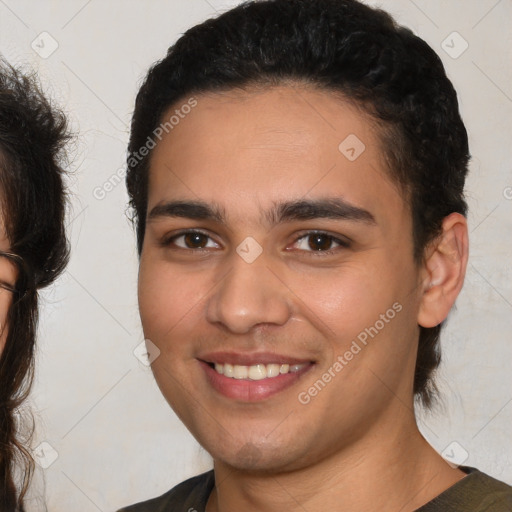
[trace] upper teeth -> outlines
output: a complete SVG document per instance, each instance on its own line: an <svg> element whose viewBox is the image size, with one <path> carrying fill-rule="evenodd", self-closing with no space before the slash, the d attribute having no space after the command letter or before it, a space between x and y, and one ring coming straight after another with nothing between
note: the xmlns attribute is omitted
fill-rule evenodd
<svg viewBox="0 0 512 512"><path fill-rule="evenodd" d="M230 378L239 379L262 380L262 379L275 377L281 374L292 373L297 372L306 365L305 363L292 365L286 364L258 364L249 366L226 364L215 364L215 370L220 374Z"/></svg>

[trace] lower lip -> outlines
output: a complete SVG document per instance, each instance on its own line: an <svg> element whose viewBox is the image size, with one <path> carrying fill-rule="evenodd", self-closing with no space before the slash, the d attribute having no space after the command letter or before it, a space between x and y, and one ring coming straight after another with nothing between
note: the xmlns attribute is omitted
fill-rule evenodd
<svg viewBox="0 0 512 512"><path fill-rule="evenodd" d="M309 364L297 372L282 374L278 376L255 381L247 379L238 379L230 378L220 374L207 363L200 361L209 382L215 390L226 397L246 402L255 402L264 400L290 387L302 376L312 368L313 364Z"/></svg>

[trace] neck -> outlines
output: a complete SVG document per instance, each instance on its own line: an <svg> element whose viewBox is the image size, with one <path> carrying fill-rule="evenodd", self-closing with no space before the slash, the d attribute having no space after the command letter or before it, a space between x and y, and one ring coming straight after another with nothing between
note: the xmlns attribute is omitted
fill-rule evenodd
<svg viewBox="0 0 512 512"><path fill-rule="evenodd" d="M231 512L237 510L244 510L272 512L299 509L312 510L377 511L382 512L399 510L405 512L416 510L462 478L465 473L449 466L423 438L417 427L412 410L400 420L391 413L387 419L381 419L373 431L357 442L307 467L285 472L254 473L235 469L224 464L220 461L214 461L216 486L209 499L207 512Z"/></svg>

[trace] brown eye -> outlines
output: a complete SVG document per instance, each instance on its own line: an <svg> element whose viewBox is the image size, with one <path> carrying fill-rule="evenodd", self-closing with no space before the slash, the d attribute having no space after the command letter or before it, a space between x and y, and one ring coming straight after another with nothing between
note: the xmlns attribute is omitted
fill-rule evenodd
<svg viewBox="0 0 512 512"><path fill-rule="evenodd" d="M165 237L161 242L161 246L169 248L176 248L188 250L213 249L219 248L218 244L214 242L210 236L199 231L184 231L180 233L169 237Z"/></svg>
<svg viewBox="0 0 512 512"><path fill-rule="evenodd" d="M296 248L307 253L319 255L328 255L333 253L340 249L347 248L350 246L348 241L335 237L327 233L321 232L309 232L298 238L295 244Z"/></svg>
<svg viewBox="0 0 512 512"><path fill-rule="evenodd" d="M182 236L185 244L188 248L204 248L207 244L208 240L207 236L201 233L192 233L188 233Z"/></svg>
<svg viewBox="0 0 512 512"><path fill-rule="evenodd" d="M309 248L315 251L325 251L330 249L333 242L333 237L323 234L313 234L308 236L308 244Z"/></svg>

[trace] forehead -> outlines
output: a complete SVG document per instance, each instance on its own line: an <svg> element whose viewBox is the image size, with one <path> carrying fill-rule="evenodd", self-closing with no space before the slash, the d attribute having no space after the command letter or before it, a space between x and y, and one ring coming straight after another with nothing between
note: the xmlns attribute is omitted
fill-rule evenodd
<svg viewBox="0 0 512 512"><path fill-rule="evenodd" d="M194 97L198 104L185 115L162 138L153 151L150 167L148 209L165 200L184 197L223 205L234 218L258 212L266 205L308 197L344 197L353 204L364 207L371 203L376 209L387 209L391 201L403 208L401 194L385 168L382 147L374 124L366 114L338 95L309 87L279 86L265 89L202 94ZM181 108L177 103L163 117L163 122Z"/></svg>

